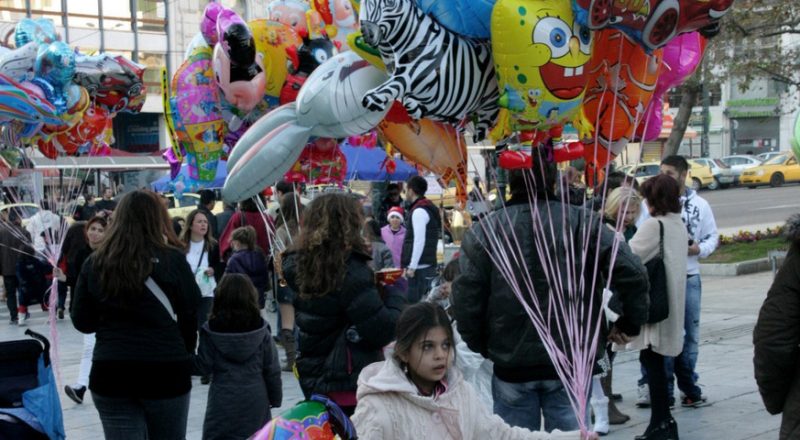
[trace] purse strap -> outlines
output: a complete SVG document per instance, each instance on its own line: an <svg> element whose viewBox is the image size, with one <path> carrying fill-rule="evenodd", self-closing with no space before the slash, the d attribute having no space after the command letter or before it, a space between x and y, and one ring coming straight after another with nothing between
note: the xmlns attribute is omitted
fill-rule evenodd
<svg viewBox="0 0 800 440"><path fill-rule="evenodd" d="M167 297L163 291L155 282L150 276L145 280L145 284L149 291L155 296L165 309L173 320L173 321L177 322L177 318L175 314L172 306Z"/></svg>
<svg viewBox="0 0 800 440"><path fill-rule="evenodd" d="M664 228L663 224L661 220L658 220L659 224L660 232L659 253L660 258L663 260L664 256Z"/></svg>

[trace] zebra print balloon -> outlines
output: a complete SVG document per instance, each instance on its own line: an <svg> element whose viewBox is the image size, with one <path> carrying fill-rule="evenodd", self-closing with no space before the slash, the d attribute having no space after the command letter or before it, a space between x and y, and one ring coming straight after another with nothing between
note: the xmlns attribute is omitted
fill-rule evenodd
<svg viewBox="0 0 800 440"><path fill-rule="evenodd" d="M391 76L388 81L367 93L362 100L363 105L370 110L377 111L387 109L395 99L401 102L412 118L419 119L424 117L453 124L460 127L468 117L476 116L475 141L482 140L496 121L498 114L498 88L489 44L465 38L443 27L417 7L413 0L361 0L360 21L364 42L378 49Z"/></svg>

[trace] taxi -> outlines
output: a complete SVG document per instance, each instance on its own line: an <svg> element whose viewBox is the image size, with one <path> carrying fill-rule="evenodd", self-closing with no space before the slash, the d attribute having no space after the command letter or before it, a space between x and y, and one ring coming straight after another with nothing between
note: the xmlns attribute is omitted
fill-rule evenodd
<svg viewBox="0 0 800 440"><path fill-rule="evenodd" d="M740 178L740 184L746 186L751 189L761 185L769 185L773 187L779 187L788 182L800 182L800 166L796 157L792 154L788 152L768 160L760 165L746 170L742 174Z"/></svg>

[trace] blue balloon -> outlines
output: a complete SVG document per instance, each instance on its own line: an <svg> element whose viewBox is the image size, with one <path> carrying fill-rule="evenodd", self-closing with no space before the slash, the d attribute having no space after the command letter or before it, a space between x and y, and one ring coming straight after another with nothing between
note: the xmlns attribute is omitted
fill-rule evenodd
<svg viewBox="0 0 800 440"><path fill-rule="evenodd" d="M34 68L35 76L32 82L42 88L48 101L54 105L59 115L68 109L68 87L72 82L75 72L75 52L67 45L59 40L48 45L40 46Z"/></svg>
<svg viewBox="0 0 800 440"><path fill-rule="evenodd" d="M15 39L16 47L21 47L28 43L33 42L40 44L47 44L58 40L58 38L53 21L49 19L37 19L23 18L17 25L15 29Z"/></svg>
<svg viewBox="0 0 800 440"><path fill-rule="evenodd" d="M462 36L481 39L490 39L490 22L492 10L496 0L416 0L418 7L444 27Z"/></svg>

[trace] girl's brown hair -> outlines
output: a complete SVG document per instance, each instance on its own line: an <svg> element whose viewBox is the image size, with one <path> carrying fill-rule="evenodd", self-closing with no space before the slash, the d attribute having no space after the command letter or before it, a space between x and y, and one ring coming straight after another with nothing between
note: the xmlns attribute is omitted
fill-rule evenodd
<svg viewBox="0 0 800 440"><path fill-rule="evenodd" d="M297 282L301 297L307 298L324 296L338 288L345 276L347 259L352 252L359 252L367 255L371 254L361 232L364 222L360 204L354 197L341 193L328 193L315 198L305 212L302 231L290 251L297 251Z"/></svg>
<svg viewBox="0 0 800 440"><path fill-rule="evenodd" d="M249 277L242 274L229 273L224 275L216 289L212 309L209 319L217 321L222 326L229 329L236 328L245 331L261 328L261 317L258 302L258 294Z"/></svg>
<svg viewBox="0 0 800 440"><path fill-rule="evenodd" d="M242 227L237 228L232 232L231 237L231 241L235 240L239 242L249 250L253 251L256 247L256 243L257 235L255 229L251 226L247 225Z"/></svg>
<svg viewBox="0 0 800 440"><path fill-rule="evenodd" d="M156 250L179 249L176 245L180 243L172 229L167 211L155 193L145 190L135 190L123 196L113 214L113 218L105 234L105 238L93 255L93 269L99 276L100 286L106 296L112 297L117 296L130 299L144 292L144 282L153 270L153 260Z"/></svg>
<svg viewBox="0 0 800 440"><path fill-rule="evenodd" d="M438 327L444 328L451 344L453 360L455 357L455 342L454 335L451 323L446 311L439 305L429 302L420 302L409 306L404 309L399 318L396 325L396 340L393 357L399 364L404 365L401 356L408 357L411 349L413 345L420 337L424 337L432 329Z"/></svg>
<svg viewBox="0 0 800 440"><path fill-rule="evenodd" d="M189 213L182 231L181 232L180 238L183 244L184 251L188 252L191 245L191 229L195 218L199 215L203 215L208 222L208 228L204 237L206 253L207 251L208 253L217 242L214 238L211 226L210 219L207 218L207 214L199 209L195 209Z"/></svg>

